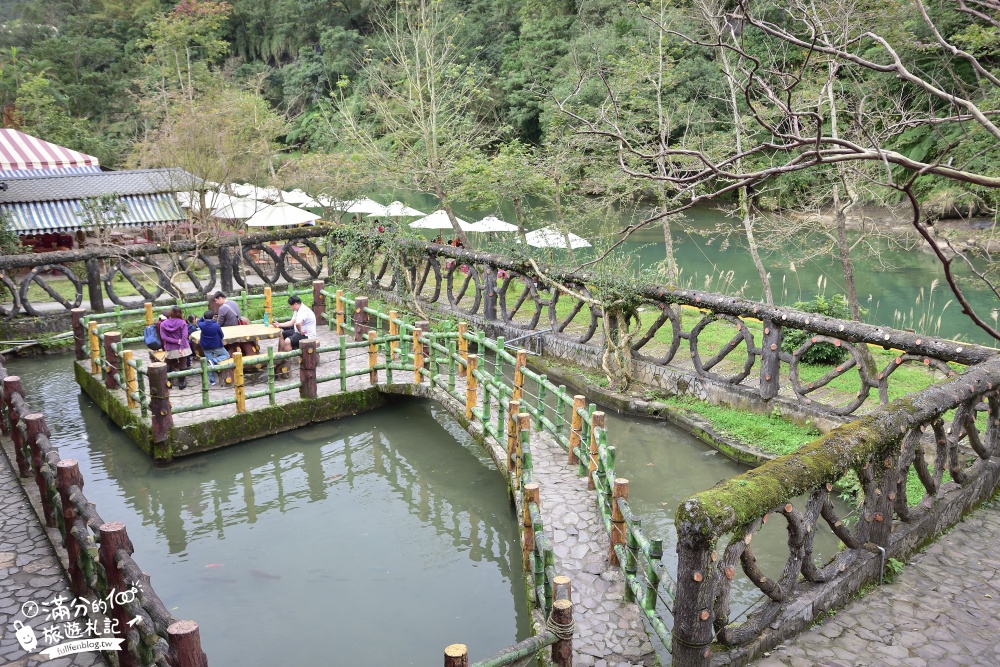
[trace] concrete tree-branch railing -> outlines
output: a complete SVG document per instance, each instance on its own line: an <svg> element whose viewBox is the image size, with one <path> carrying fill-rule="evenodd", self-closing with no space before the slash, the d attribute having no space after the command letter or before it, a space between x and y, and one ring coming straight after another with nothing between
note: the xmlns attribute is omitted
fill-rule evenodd
<svg viewBox="0 0 1000 667"><path fill-rule="evenodd" d="M808 623L820 612L846 600L877 573L879 548L901 559L992 494L1000 479L1000 358L995 357L953 379L876 409L873 413L837 429L791 455L784 456L684 500L677 509L678 564L673 651L675 665L742 664ZM750 541L769 516L784 515L788 525L790 554L779 576L768 577L757 568ZM865 494L856 526L851 531L837 515L829 497L834 484L851 470L857 473ZM730 624L729 599L739 563L748 579L766 596L765 603L743 625ZM825 523L846 547L825 565L813 562L812 540ZM912 466L925 490L920 499L907 499L907 480ZM810 496L803 511L792 500L803 495ZM712 657L713 644L721 645L727 655ZM715 547L729 535L728 547L720 554ZM955 484L944 482L946 468ZM943 421L954 410L949 426ZM927 464L932 451L934 466Z"/></svg>

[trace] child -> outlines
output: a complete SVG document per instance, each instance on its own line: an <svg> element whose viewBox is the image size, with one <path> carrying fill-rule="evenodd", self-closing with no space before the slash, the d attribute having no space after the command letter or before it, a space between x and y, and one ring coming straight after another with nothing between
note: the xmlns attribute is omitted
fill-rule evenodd
<svg viewBox="0 0 1000 667"><path fill-rule="evenodd" d="M193 314L188 316L187 320L187 327L189 336L199 329L196 318Z"/></svg>
<svg viewBox="0 0 1000 667"><path fill-rule="evenodd" d="M198 322L198 327L201 331L200 343L205 357L211 366L230 358L228 351L223 346L224 337L222 329L215 319L215 313L211 310L206 310L202 318ZM211 385L217 385L217 376L215 372L209 371L209 380Z"/></svg>
<svg viewBox="0 0 1000 667"><path fill-rule="evenodd" d="M174 306L169 312L167 319L163 320L160 325L160 334L169 371L175 371L186 370L189 366L190 356L192 352L189 344L187 323L184 319L181 307ZM186 389L186 377L178 378L177 386L181 389Z"/></svg>

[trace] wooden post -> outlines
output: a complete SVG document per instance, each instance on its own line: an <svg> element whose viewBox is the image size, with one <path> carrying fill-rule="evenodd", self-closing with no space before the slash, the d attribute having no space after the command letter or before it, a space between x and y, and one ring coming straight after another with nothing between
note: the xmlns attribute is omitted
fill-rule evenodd
<svg viewBox="0 0 1000 667"><path fill-rule="evenodd" d="M74 347L75 355L77 360L85 360L88 358L87 349L87 331L82 320L88 310L84 308L73 308L71 312L72 329L74 340Z"/></svg>
<svg viewBox="0 0 1000 667"><path fill-rule="evenodd" d="M397 311L391 310L389 313L389 336L398 336L400 333L400 328L397 321L398 315ZM399 341L390 341L389 345L390 357L386 362L391 362L395 360L399 346Z"/></svg>
<svg viewBox="0 0 1000 667"><path fill-rule="evenodd" d="M376 367L378 362L378 349L375 341L377 336L376 330L370 330L367 332L368 346L368 358L370 374L370 383L373 385L378 383L378 371Z"/></svg>
<svg viewBox="0 0 1000 667"><path fill-rule="evenodd" d="M466 322L459 322L458 327L458 352L461 358L465 363L459 365L458 373L459 377L467 377L467 368L469 359L468 342L465 338L465 334L467 333L468 325Z"/></svg>
<svg viewBox="0 0 1000 667"><path fill-rule="evenodd" d="M138 393L137 375L136 370L131 364L133 361L133 351L129 350L125 350L123 354L123 360L122 367L126 384L125 389L127 397L127 405L129 409L134 409L139 405L132 396L133 393Z"/></svg>
<svg viewBox="0 0 1000 667"><path fill-rule="evenodd" d="M446 647L444 653L444 667L468 667L468 650L466 645L462 644L453 644Z"/></svg>
<svg viewBox="0 0 1000 667"><path fill-rule="evenodd" d="M26 438L31 457L35 481L41 499L46 525L50 527L54 527L52 503L48 493L47 482L42 472L43 454L37 438L41 435L48 436L50 433L45 423L44 415L39 412L21 416L26 426Z"/></svg>
<svg viewBox="0 0 1000 667"><path fill-rule="evenodd" d="M95 375L99 373L101 369L99 362L100 357L99 344L99 340L97 334L97 322L92 320L88 324L88 330L91 365L91 374Z"/></svg>
<svg viewBox="0 0 1000 667"><path fill-rule="evenodd" d="M468 368L466 394L465 416L467 420L472 420L473 416L473 412L478 400L477 395L478 381L475 375L478 365L478 355L468 355Z"/></svg>
<svg viewBox="0 0 1000 667"><path fill-rule="evenodd" d="M429 342L429 337L422 347L422 354L426 364L430 356L431 358L432 353ZM430 322L426 321L417 321L415 324L416 328L420 329L421 331L429 334L430 330Z"/></svg>
<svg viewBox="0 0 1000 667"><path fill-rule="evenodd" d="M325 314L326 307L325 296L322 291L325 285L324 280L314 280L312 284L313 288L313 311L318 325L321 322Z"/></svg>
<svg viewBox="0 0 1000 667"><path fill-rule="evenodd" d="M172 409L169 398L169 392L167 378L167 367L165 363L158 362L150 364L147 370L149 381L150 408L152 424L152 435L154 443L162 443L167 441L169 433L173 426Z"/></svg>
<svg viewBox="0 0 1000 667"><path fill-rule="evenodd" d="M761 349L760 392L761 398L767 400L773 398L778 395L780 388L779 384L781 344L782 332L780 326L776 326L772 320L765 318L763 322L764 332Z"/></svg>
<svg viewBox="0 0 1000 667"><path fill-rule="evenodd" d="M618 504L619 497L628 500L628 491L629 483L627 479L617 477L614 481L611 512L611 529L609 559L609 564L614 567L621 566L615 547L617 545L625 545L626 541L627 525Z"/></svg>
<svg viewBox="0 0 1000 667"><path fill-rule="evenodd" d="M220 280L220 289L227 294L232 292L234 288L233 275L233 260L231 250L229 246L220 246L217 254L219 266Z"/></svg>
<svg viewBox="0 0 1000 667"><path fill-rule="evenodd" d="M120 343L121 337L120 332L106 332L104 338L104 342L105 360L107 369L105 379L105 386L109 389L117 389L119 385L118 381L115 376L120 370L120 363L118 356L116 345Z"/></svg>
<svg viewBox="0 0 1000 667"><path fill-rule="evenodd" d="M246 413L245 398L244 371L243 362L243 356L241 351L236 351L233 356L235 366L234 377L234 387L236 402L236 407L237 413Z"/></svg>
<svg viewBox="0 0 1000 667"><path fill-rule="evenodd" d="M517 489L519 485L519 477L514 476L514 472L517 467L516 459L517 453L517 445L519 438L517 416L520 410L520 402L516 400L511 400L508 405L507 422L507 457L508 469L511 473L512 484L512 488Z"/></svg>
<svg viewBox="0 0 1000 667"><path fill-rule="evenodd" d="M420 384L423 377L421 371L424 365L423 348L421 343L422 329L418 326L413 332L414 377L414 384Z"/></svg>
<svg viewBox="0 0 1000 667"><path fill-rule="evenodd" d="M497 269L487 264L485 268L485 275L483 291L484 295L483 308L483 315L486 319L491 321L497 319L497 303L498 299L497 284Z"/></svg>
<svg viewBox="0 0 1000 667"><path fill-rule="evenodd" d="M573 604L570 600L560 599L553 602L551 613L552 624L557 630L558 641L552 645L551 658L556 667L572 667L573 661Z"/></svg>
<svg viewBox="0 0 1000 667"><path fill-rule="evenodd" d="M170 665L174 667L208 667L207 656L201 648L199 625L193 620L181 620L173 623L167 627Z"/></svg>
<svg viewBox="0 0 1000 667"><path fill-rule="evenodd" d="M3 393L9 421L10 436L14 444L16 460L20 477L31 477L31 465L24 452L24 443L21 432L17 426L20 416L13 404L13 394L24 395L23 387L19 376L7 376L3 381Z"/></svg>
<svg viewBox="0 0 1000 667"><path fill-rule="evenodd" d="M127 533L125 525L120 522L110 522L100 525L99 559L105 570L108 590L114 589L119 592L128 590L126 579L117 566L119 551L123 550L130 555L135 552ZM128 623L131 619L127 611L120 605L109 605L109 615L118 620L116 636L125 640L127 631L131 628ZM125 647L117 653L120 667L137 667L137 662L135 658Z"/></svg>
<svg viewBox="0 0 1000 667"><path fill-rule="evenodd" d="M318 340L313 339L300 341L301 360L300 371L300 398L307 399L313 399L317 397L317 377L316 370L319 359L319 355L317 351L319 344Z"/></svg>
<svg viewBox="0 0 1000 667"><path fill-rule="evenodd" d="M336 290L335 306L336 328L337 335L343 335L343 327L345 320L345 313L343 297L344 291L342 290Z"/></svg>
<svg viewBox="0 0 1000 667"><path fill-rule="evenodd" d="M589 448L590 454L588 469L588 489L595 489L594 477L597 473L599 454L599 444L596 430L604 428L605 420L605 416L603 412L595 412L591 415L590 444Z"/></svg>
<svg viewBox="0 0 1000 667"><path fill-rule="evenodd" d="M516 354L516 358L514 372L514 385L512 397L513 400L521 400L523 394L524 382L524 376L523 369L526 364L526 358L527 354L524 349L519 349Z"/></svg>
<svg viewBox="0 0 1000 667"><path fill-rule="evenodd" d="M369 329L368 325L369 321L369 315L365 310L368 306L368 298L358 296L355 300L355 304L353 320L354 330L354 340L357 342L363 340Z"/></svg>
<svg viewBox="0 0 1000 667"><path fill-rule="evenodd" d="M264 289L264 323L270 326L274 326L273 309L273 295L271 286L266 286Z"/></svg>
<svg viewBox="0 0 1000 667"><path fill-rule="evenodd" d="M144 311L145 325L147 326L155 323L155 317L152 302L144 302Z"/></svg>
<svg viewBox="0 0 1000 667"><path fill-rule="evenodd" d="M87 589L86 577L79 563L81 550L79 543L71 534L73 528L77 519L77 514L75 506L70 499L71 493L71 487L75 486L82 491L84 484L83 477L79 470L78 463L76 459L63 459L56 464L57 486L60 495L66 534L65 543L68 559L68 572L72 589L75 595L83 595Z"/></svg>
<svg viewBox="0 0 1000 667"><path fill-rule="evenodd" d="M534 524L531 519L529 506L532 502L540 507L540 495L538 483L533 482L524 485L522 491L522 506L523 514L522 519L523 533L524 537L522 547L523 568L525 572L530 572L530 556L534 550L535 546Z"/></svg>
<svg viewBox="0 0 1000 667"><path fill-rule="evenodd" d="M572 583L570 577L563 575L559 575L553 578L552 584L554 591L554 597L558 600L567 600L572 601Z"/></svg>
<svg viewBox="0 0 1000 667"><path fill-rule="evenodd" d="M577 464L579 461L573 449L581 446L581 439L582 417L578 411L584 409L586 404L586 398L582 395L575 395L572 403L571 426L569 441L569 465Z"/></svg>

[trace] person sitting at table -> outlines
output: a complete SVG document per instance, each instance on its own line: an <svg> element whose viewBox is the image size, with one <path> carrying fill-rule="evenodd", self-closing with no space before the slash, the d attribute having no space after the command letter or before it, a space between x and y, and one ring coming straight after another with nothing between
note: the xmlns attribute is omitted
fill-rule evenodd
<svg viewBox="0 0 1000 667"><path fill-rule="evenodd" d="M215 313L210 310L206 310L203 316L198 322L198 327L201 332L200 343L205 357L211 366L230 358L230 354L223 345L224 338L222 329L215 320ZM217 385L217 377L215 371L209 371L209 381L211 385Z"/></svg>
<svg viewBox="0 0 1000 667"><path fill-rule="evenodd" d="M239 305L233 301L228 300L222 291L217 291L213 297L211 305L217 316L217 322L220 327L237 326L241 324L240 320L241 316Z"/></svg>
<svg viewBox="0 0 1000 667"><path fill-rule="evenodd" d="M275 323L277 327L282 329L282 339L279 343L279 351L289 351L299 348L300 341L304 339L312 339L317 337L316 326L316 320L313 310L301 302L301 298L293 295L288 298L288 303L293 312L292 319L285 322Z"/></svg>
<svg viewBox="0 0 1000 667"><path fill-rule="evenodd" d="M161 322L159 328L166 362L168 366L168 372L185 370L189 368L192 351L188 339L188 331L181 307L175 306L168 312L168 317ZM178 389L186 389L186 377L180 377L177 382Z"/></svg>

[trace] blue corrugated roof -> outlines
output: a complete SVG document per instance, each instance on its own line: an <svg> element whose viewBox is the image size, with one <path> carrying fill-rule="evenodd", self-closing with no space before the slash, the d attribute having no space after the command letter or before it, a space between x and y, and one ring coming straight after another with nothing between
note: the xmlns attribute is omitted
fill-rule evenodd
<svg viewBox="0 0 1000 667"><path fill-rule="evenodd" d="M101 167L94 165L89 166L77 167L68 167L48 169L26 169L0 170L0 178L21 177L47 176L92 173L101 173Z"/></svg>
<svg viewBox="0 0 1000 667"><path fill-rule="evenodd" d="M12 229L19 234L37 234L55 232L71 232L93 229L93 223L86 218L83 199L13 203L0 203L0 211L9 216ZM107 223L112 227L133 227L186 222L186 217L178 205L172 192L159 194L119 196L118 200L124 204L124 212Z"/></svg>

